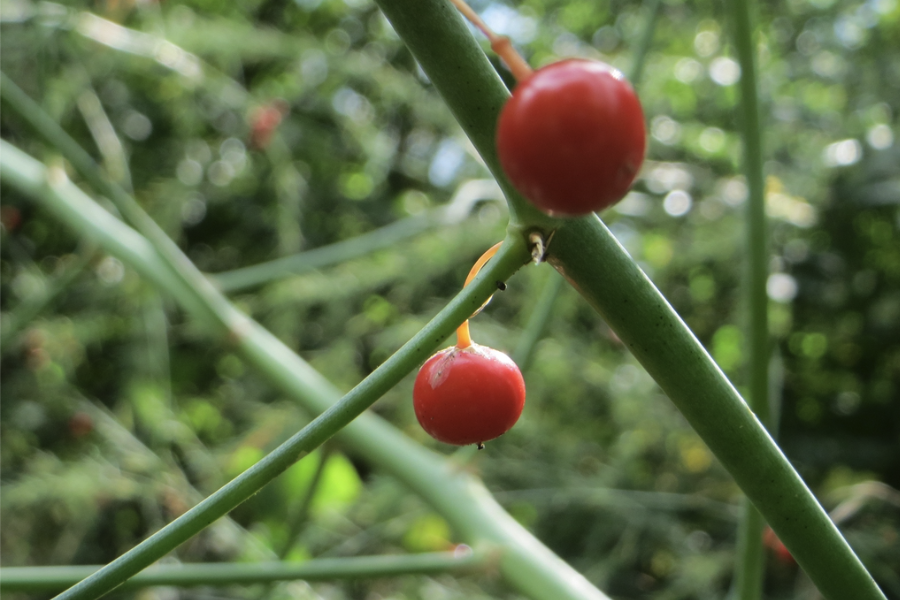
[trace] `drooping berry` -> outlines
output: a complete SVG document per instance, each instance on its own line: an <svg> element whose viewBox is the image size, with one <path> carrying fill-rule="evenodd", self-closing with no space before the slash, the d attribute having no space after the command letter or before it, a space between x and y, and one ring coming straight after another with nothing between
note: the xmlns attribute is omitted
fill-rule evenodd
<svg viewBox="0 0 900 600"><path fill-rule="evenodd" d="M512 185L540 210L556 216L577 216L607 208L624 197L638 173L643 161L646 145L646 133L642 108L633 88L619 71L602 62L577 59L570 59L551 64L536 71L518 84L502 111L498 122L497 147L501 164Z"/></svg>
<svg viewBox="0 0 900 600"><path fill-rule="evenodd" d="M418 374L413 389L414 408L419 424L434 438L445 443L457 445L480 444L504 434L515 424L522 412L525 400L525 384L519 368L506 354L491 348L473 343L465 348L454 346L438 352L423 365Z"/></svg>

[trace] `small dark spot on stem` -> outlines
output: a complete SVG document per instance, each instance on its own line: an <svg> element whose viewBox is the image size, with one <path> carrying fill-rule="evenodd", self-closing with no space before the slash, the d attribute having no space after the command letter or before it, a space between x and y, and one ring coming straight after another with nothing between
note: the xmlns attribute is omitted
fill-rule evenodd
<svg viewBox="0 0 900 600"><path fill-rule="evenodd" d="M497 281L496 284L497 288L501 291L506 291L507 287L506 283L502 281Z"/></svg>

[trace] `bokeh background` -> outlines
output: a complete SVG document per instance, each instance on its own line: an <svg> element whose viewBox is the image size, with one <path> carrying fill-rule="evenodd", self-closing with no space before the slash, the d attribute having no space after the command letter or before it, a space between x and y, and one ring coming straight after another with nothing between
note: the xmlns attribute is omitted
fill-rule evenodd
<svg viewBox="0 0 900 600"><path fill-rule="evenodd" d="M489 174L410 54L369 0L155 1L38 2L10 0L2 4L1 67L124 185L202 270L214 276L234 301L344 390L349 389L407 340L457 292L476 257L505 234L506 208ZM3 566L107 563L249 466L311 419L279 395L224 345L210 344L202 329L136 273L8 189L2 189L0 269L3 395L0 410L0 547ZM771 243L772 390L778 406L779 442L888 594L900 599L900 134L900 4L895 0L790 0L759 5L759 62ZM529 389L521 423L469 462L509 512L614 599L722 599L731 583L739 492L727 474L598 316L567 286L560 290L541 340L531 349L521 346L523 328L556 274L544 266L523 269L472 324L474 339L518 357ZM743 381L742 230L745 193L735 115L738 77L722 3L663 0L638 88L650 134L648 159L631 195L601 216L739 387ZM399 484L330 444L178 551L172 561L260 560L286 548L289 560L448 549L457 541L445 522ZM571 55L604 60L629 73L652 6L616 0L472 2L492 28L511 37L534 67ZM515 597L497 578L480 576L181 590L157 588L138 593L141 598L460 598ZM298 273L275 266L255 279L235 270L354 238L390 225L398 239L386 248ZM410 376L372 408L418 441L447 455L455 449L432 441L414 422ZM767 554L767 598L817 598L789 556ZM61 160L4 106L2 137L49 164Z"/></svg>

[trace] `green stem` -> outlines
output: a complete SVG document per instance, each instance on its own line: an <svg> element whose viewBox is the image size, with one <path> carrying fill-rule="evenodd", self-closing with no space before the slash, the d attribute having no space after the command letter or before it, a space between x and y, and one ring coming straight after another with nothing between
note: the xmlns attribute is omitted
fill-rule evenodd
<svg viewBox="0 0 900 600"><path fill-rule="evenodd" d="M463 18L454 6L445 0L377 0L377 3L445 101L452 113L476 148L507 198L513 224L527 223L548 230L553 228L559 221L540 212L524 199L507 180L500 165L494 142L497 118L509 95L508 90L478 44L472 36Z"/></svg>
<svg viewBox="0 0 900 600"><path fill-rule="evenodd" d="M755 17L753 0L736 0L729 3L732 15L735 47L741 68L739 118L743 143L742 161L749 193L745 223L745 250L747 258L744 296L748 312L747 324L749 357L747 368L749 404L764 426L771 428L771 418L769 402L769 349L767 280L769 255L765 209L762 138L755 61ZM749 502L744 502L738 533L737 557L735 564L735 587L738 600L759 600L762 596L762 582L764 571L762 535L765 522Z"/></svg>
<svg viewBox="0 0 900 600"><path fill-rule="evenodd" d="M553 308L564 280L558 273L551 271L543 284L543 288L540 296L519 339L518 343L512 355L514 361L523 372L529 368L533 354L534 348L543 336L550 318L553 313Z"/></svg>
<svg viewBox="0 0 900 600"><path fill-rule="evenodd" d="M443 223L436 212L425 215L407 218L351 239L251 266L211 275L210 278L219 289L225 292L234 292L276 280L288 275L297 275L362 256L384 248L389 248L396 243L407 239Z"/></svg>
<svg viewBox="0 0 900 600"><path fill-rule="evenodd" d="M858 599L886 600L873 579L763 426L685 324L598 218L570 220L557 231L551 246L549 260L596 309L673 402L769 523L825 597L834 600Z"/></svg>
<svg viewBox="0 0 900 600"><path fill-rule="evenodd" d="M346 426L419 364L496 290L496 281L504 281L530 259L530 253L522 236L510 236L479 276L413 338L338 402L331 404L336 391L319 375L268 332L222 299L226 311L219 311L224 319L220 326L250 361L295 396L306 398L324 412L310 424L252 467L130 551L60 596L69 599L95 598L108 592L179 545L248 498L281 472ZM8 143L2 142L0 146L0 179L39 202L62 221L130 264L161 287L179 289L180 283L148 242L97 205L65 177L61 169L47 169ZM192 305L204 301L194 295ZM200 294L189 287L185 293Z"/></svg>
<svg viewBox="0 0 900 600"><path fill-rule="evenodd" d="M764 552L762 537L765 521L749 499L745 495L742 499L740 516L738 524L733 592L735 600L759 600L762 596L762 592L764 573Z"/></svg>
<svg viewBox="0 0 900 600"><path fill-rule="evenodd" d="M629 80L634 87L637 88L642 77L643 69L646 63L646 58L653 39L661 2L661 0L647 0L646 4L648 8L649 13L646 17L643 34L642 34L629 75Z"/></svg>
<svg viewBox="0 0 900 600"><path fill-rule="evenodd" d="M394 556L389 555L324 559L315 559L300 563L276 562L236 563L198 563L178 565L156 565L133 577L120 589L132 589L153 586L209 586L246 585L294 580L318 581L340 579L390 577L409 575L434 575L447 573L460 574L484 571L492 564L491 553L484 551L441 552ZM9 567L0 569L0 592L34 592L64 589L96 573L101 566L53 566L49 567Z"/></svg>
<svg viewBox="0 0 900 600"><path fill-rule="evenodd" d="M194 487L186 474L170 461L166 461L148 447L129 430L125 428L109 410L98 403L80 397L77 391L71 389L69 393L76 398L75 407L91 416L95 429L104 442L104 448L113 448L112 458L119 466L136 455L147 468L141 473L169 473L173 475L172 483L173 489L179 501L194 503L201 501L205 495ZM252 559L266 561L278 558L270 548L230 518L226 516L216 524L228 535L238 540L242 547L244 556ZM211 457L205 456L207 464L212 463Z"/></svg>
<svg viewBox="0 0 900 600"><path fill-rule="evenodd" d="M301 502L289 519L287 526L287 533L283 545L277 550L277 555L280 559L284 559L295 545L296 540L308 518L311 506L326 466L330 457L329 446L324 446L319 457L319 462L305 492Z"/></svg>
<svg viewBox="0 0 900 600"><path fill-rule="evenodd" d="M47 282L45 292L37 299L31 299L17 306L15 310L5 316L0 334L0 351L4 354L13 347L12 341L19 332L58 298L61 293L76 279L89 264L95 255L94 245L90 244L82 244L73 260L64 266L62 272L51 279Z"/></svg>
<svg viewBox="0 0 900 600"><path fill-rule="evenodd" d="M96 191L113 202L124 218L136 228L157 251L162 260L160 267L171 271L173 276L179 279L183 287L193 288L197 293L182 294L182 298L191 303L191 309L208 322L220 320L227 309L224 298L217 294L212 285L156 223L125 190L107 177L90 155L4 73L0 72L0 99L51 145L62 154Z"/></svg>
<svg viewBox="0 0 900 600"><path fill-rule="evenodd" d="M297 538L308 518L311 506L330 455L329 445L324 445L321 450L318 464L298 507L290 516L287 525L287 533L282 544L277 550L276 555L280 560L284 560L294 546ZM276 588L272 585L267 585L259 596L259 600L266 600L271 597Z"/></svg>
<svg viewBox="0 0 900 600"><path fill-rule="evenodd" d="M132 190L132 180L126 152L98 96L90 86L89 77L84 74L85 88L78 97L76 103L94 140L97 147L104 159L105 169L116 183L126 190Z"/></svg>

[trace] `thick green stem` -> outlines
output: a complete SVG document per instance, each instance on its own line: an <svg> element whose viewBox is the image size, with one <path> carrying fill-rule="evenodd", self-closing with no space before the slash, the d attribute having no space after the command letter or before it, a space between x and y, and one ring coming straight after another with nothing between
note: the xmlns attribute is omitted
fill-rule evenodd
<svg viewBox="0 0 900 600"><path fill-rule="evenodd" d="M549 260L597 310L678 408L769 523L825 597L834 600L858 599L885 600L883 594L835 526L757 418L685 324L598 218L571 220L557 231L551 246Z"/></svg>
<svg viewBox="0 0 900 600"><path fill-rule="evenodd" d="M769 255L765 209L762 140L755 61L755 33L754 3L750 0L735 0L730 2L737 55L741 69L739 115L743 144L742 164L748 186L747 212L745 222L745 252L746 256L744 294L748 317L746 325L749 356L747 367L749 404L763 425L770 428L771 419L769 401L769 362L768 299L766 289ZM764 567L762 537L764 521L750 503L745 502L739 525L737 555L735 566L735 589L738 600L761 600Z"/></svg>
<svg viewBox="0 0 900 600"><path fill-rule="evenodd" d="M156 565L131 578L121 589L133 589L152 586L210 586L247 585L295 580L315 581L360 578L393 577L407 575L433 575L447 573L460 574L484 571L492 565L493 560L490 552L483 550L478 552L443 552L403 555L392 555L323 559L316 559L300 563L277 562L184 564L180 565ZM32 592L64 589L88 577L99 570L100 566L56 566L52 567L13 567L0 569L0 592Z"/></svg>

